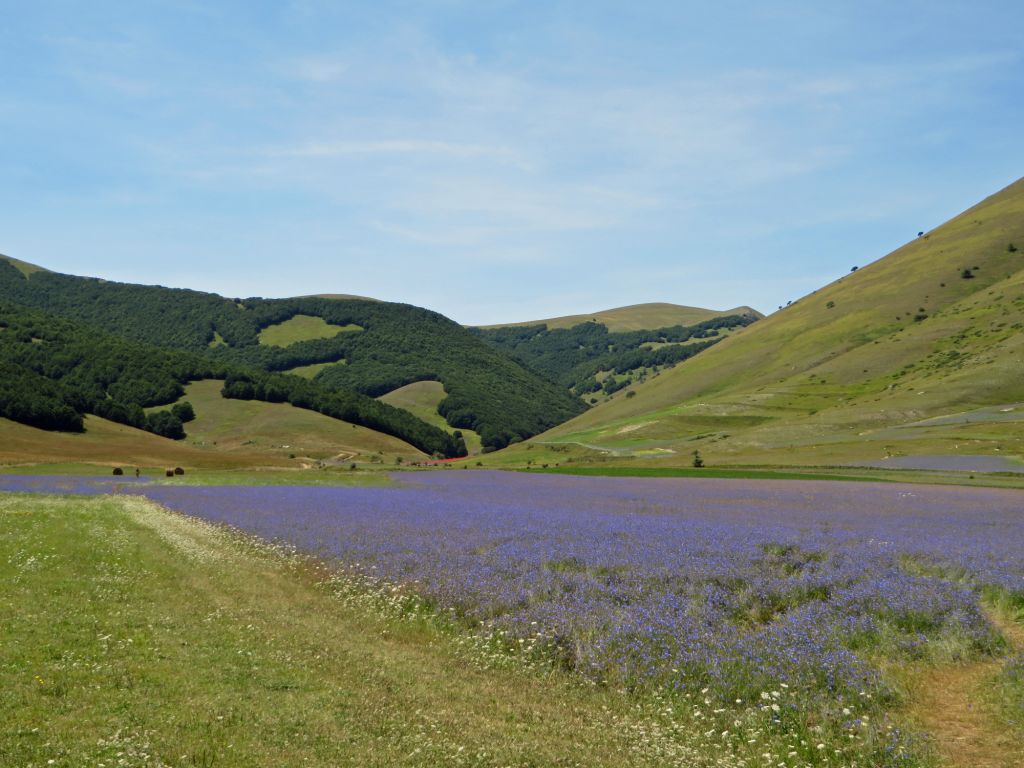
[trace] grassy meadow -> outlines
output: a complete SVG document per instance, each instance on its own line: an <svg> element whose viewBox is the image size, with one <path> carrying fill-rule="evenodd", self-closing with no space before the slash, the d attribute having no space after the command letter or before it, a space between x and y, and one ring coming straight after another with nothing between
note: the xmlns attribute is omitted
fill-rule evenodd
<svg viewBox="0 0 1024 768"><path fill-rule="evenodd" d="M330 338L340 333L363 331L362 327L354 324L342 325L330 324L320 317L298 314L283 322L266 327L258 335L259 344L270 346L286 347L301 341Z"/></svg>
<svg viewBox="0 0 1024 768"><path fill-rule="evenodd" d="M424 459L425 455L398 438L345 422L287 404L222 398L219 393L223 382L210 380L190 383L180 401L192 402L197 418L186 425L187 442L199 448L220 453L258 453L282 465L309 469L322 461L394 464L396 460L409 461Z"/></svg>
<svg viewBox="0 0 1024 768"><path fill-rule="evenodd" d="M490 328L544 324L550 329L569 328L580 323L594 321L603 324L612 332L619 332L662 328L678 325L693 325L716 317L753 312L750 307L739 307L732 309L719 311L673 304L653 302L598 311L593 313L564 316L539 320L481 326L485 328Z"/></svg>
<svg viewBox="0 0 1024 768"><path fill-rule="evenodd" d="M182 400L192 403L197 418L186 425L187 438L181 442L165 439L144 431L93 416L85 416L85 432L78 434L41 430L0 418L0 465L25 468L40 465L74 465L80 467L95 467L108 474L112 466L140 467L150 473L175 466L212 471L236 471L254 469L303 470L335 465L347 467L353 462L363 466L395 466L397 461L408 462L427 458L421 452L397 438L283 403L224 399L219 395L222 382L209 380L190 383Z"/></svg>
<svg viewBox="0 0 1024 768"><path fill-rule="evenodd" d="M404 409L426 422L450 432L455 431L438 412L438 405L446 396L444 384L434 381L421 381L407 385L392 391L378 398L381 401L393 406ZM472 430L464 429L461 431L470 455L478 454L482 448L479 435Z"/></svg>

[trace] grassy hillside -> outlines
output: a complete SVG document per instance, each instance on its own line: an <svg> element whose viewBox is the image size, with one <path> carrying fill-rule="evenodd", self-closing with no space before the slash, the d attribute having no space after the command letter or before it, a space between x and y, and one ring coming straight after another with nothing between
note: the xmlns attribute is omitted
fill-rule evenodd
<svg viewBox="0 0 1024 768"><path fill-rule="evenodd" d="M645 303L598 311L590 314L582 314L522 322L479 326L485 329L536 325L545 325L549 330L569 328L588 321L603 324L612 332L622 332L661 328L677 325L690 326L717 317L730 315L747 314L762 315L752 308L745 306L720 311L667 303Z"/></svg>
<svg viewBox="0 0 1024 768"><path fill-rule="evenodd" d="M4 260L13 266L24 275L27 277L35 273L49 271L39 266L26 262L1 254L0 255L0 260Z"/></svg>
<svg viewBox="0 0 1024 768"><path fill-rule="evenodd" d="M444 385L435 381L420 381L401 387L377 398L381 401L398 408L406 410L427 423L446 429L452 430L437 410L446 396ZM460 430L470 455L478 454L482 448L479 435L471 430Z"/></svg>
<svg viewBox="0 0 1024 768"><path fill-rule="evenodd" d="M580 444L626 456L639 452L684 462L696 448L714 462L786 462L819 464L918 453L972 453L1018 455L1024 453L1024 189L1024 179L887 256L823 288L660 376L635 387L635 397L618 397L551 431L540 439Z"/></svg>
<svg viewBox="0 0 1024 768"><path fill-rule="evenodd" d="M166 469L178 466L187 468L236 469L245 467L284 466L285 462L276 456L244 451L233 453L203 450L185 441L168 440L142 430L89 415L84 418L84 431L80 433L53 432L32 427L0 417L0 466L29 466L39 464L93 464L111 467L118 466Z"/></svg>
<svg viewBox="0 0 1024 768"><path fill-rule="evenodd" d="M179 401L192 403L197 418L187 424L188 435L185 442L206 451L234 454L260 454L263 463L270 461L288 466L313 466L323 462L338 464L374 462L392 464L399 458L406 462L427 459L425 454L397 438L288 404L226 399L221 397L222 381L210 380L190 383Z"/></svg>
<svg viewBox="0 0 1024 768"><path fill-rule="evenodd" d="M478 431L484 444L495 448L538 433L583 411L584 404L553 383L476 338L470 331L434 312L412 306L375 301L316 298L279 299L231 299L190 290L118 283L47 272L26 274L13 263L0 259L0 297L146 344L189 351L223 364L242 365L273 373L298 369L308 375L313 365L326 365L314 377L319 386L342 393L354 390L372 398L414 382L429 379L443 382L447 395L440 409L450 426Z"/></svg>

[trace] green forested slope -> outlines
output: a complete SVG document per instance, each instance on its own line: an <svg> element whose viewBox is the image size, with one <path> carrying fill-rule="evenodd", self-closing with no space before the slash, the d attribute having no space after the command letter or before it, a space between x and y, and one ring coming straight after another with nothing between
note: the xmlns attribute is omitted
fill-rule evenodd
<svg viewBox="0 0 1024 768"><path fill-rule="evenodd" d="M184 385L193 380L228 377L224 396L285 402L398 437L426 452L450 456L465 454L463 442L405 412L353 391L334 391L297 377L263 372L236 364L214 360L192 352L164 349L115 337L84 325L0 300L0 416L42 429L81 431L85 413L173 438L184 437L180 414L163 411L147 415L143 408L175 402L182 394Z"/></svg>
<svg viewBox="0 0 1024 768"><path fill-rule="evenodd" d="M415 381L438 380L449 394L440 409L452 426L472 429L480 433L485 446L499 447L551 427L583 411L583 405L563 389L476 338L472 333L437 313L407 305L364 300L338 300L312 297L274 300L258 299L233 300L195 291L109 282L42 271L29 273L0 258L0 297L90 325L112 334L158 346L192 351L218 362L277 372L314 364L331 363L315 377L320 386L339 391L350 389L374 397ZM285 347L260 345L260 331L298 315L317 317L334 326L360 326L361 331L339 333L335 337L294 342ZM310 389L290 382L289 389L305 400Z"/></svg>
<svg viewBox="0 0 1024 768"><path fill-rule="evenodd" d="M672 366L681 361L689 358L720 340L722 331L738 330L754 322L759 318L752 312L742 314L719 316L690 325L677 325L647 330L612 332L602 323L586 322L567 328L550 328L543 324L472 329L474 333L491 345L506 352L580 395L603 389L607 394L632 384L635 372ZM597 377L602 372L631 375L622 379L606 377L602 386Z"/></svg>

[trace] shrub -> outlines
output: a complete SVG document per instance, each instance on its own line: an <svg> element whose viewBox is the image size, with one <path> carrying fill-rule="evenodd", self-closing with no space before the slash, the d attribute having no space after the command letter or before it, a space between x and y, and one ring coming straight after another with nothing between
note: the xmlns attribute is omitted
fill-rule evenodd
<svg viewBox="0 0 1024 768"><path fill-rule="evenodd" d="M171 413L183 423L187 423L194 420L196 418L192 403L185 401L174 405L171 409Z"/></svg>
<svg viewBox="0 0 1024 768"><path fill-rule="evenodd" d="M112 474L115 476L122 476L124 473L122 468L120 467L114 467L113 470Z"/></svg>
<svg viewBox="0 0 1024 768"><path fill-rule="evenodd" d="M175 475L182 475L186 474L184 469L180 467L176 467L173 471L174 476Z"/></svg>
<svg viewBox="0 0 1024 768"><path fill-rule="evenodd" d="M159 411L149 414L145 421L145 428L149 431L160 436L177 440L184 439L185 433L181 422L175 415L168 411Z"/></svg>

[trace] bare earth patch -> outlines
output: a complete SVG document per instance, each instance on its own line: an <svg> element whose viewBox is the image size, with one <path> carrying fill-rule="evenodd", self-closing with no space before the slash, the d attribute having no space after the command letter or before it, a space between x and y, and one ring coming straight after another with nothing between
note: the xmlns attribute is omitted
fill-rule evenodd
<svg viewBox="0 0 1024 768"><path fill-rule="evenodd" d="M619 435L635 431L654 424L658 421L647 421L639 423L625 426L618 430L615 434Z"/></svg>
<svg viewBox="0 0 1024 768"><path fill-rule="evenodd" d="M959 768L1020 768L1024 763L1024 747L1017 736L1000 723L985 701L985 690L1000 671L1002 660L988 660L980 662L932 668L920 677L914 690L911 717L932 736L943 765ZM989 617L1016 650L1024 649L1024 627L994 616Z"/></svg>

